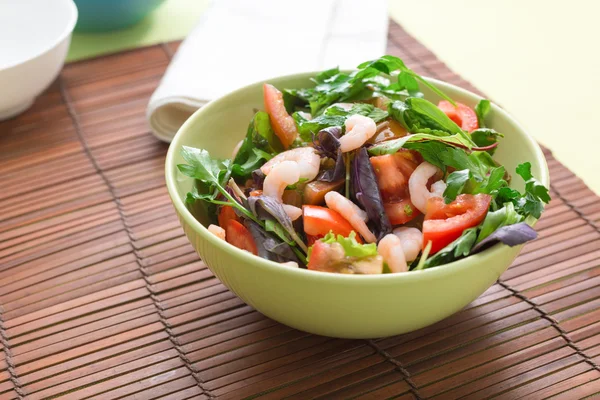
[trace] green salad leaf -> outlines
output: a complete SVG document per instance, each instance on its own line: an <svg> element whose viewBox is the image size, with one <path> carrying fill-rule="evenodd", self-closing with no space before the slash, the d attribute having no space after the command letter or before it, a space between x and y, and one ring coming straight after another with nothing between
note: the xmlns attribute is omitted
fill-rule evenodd
<svg viewBox="0 0 600 400"><path fill-rule="evenodd" d="M498 142L498 139L504 137L504 135L498 132L493 129L485 128L480 128L471 132L471 138L475 144L479 147L488 147ZM486 151L491 155L493 155L497 147L494 147Z"/></svg>
<svg viewBox="0 0 600 400"><path fill-rule="evenodd" d="M491 110L491 105L490 101L486 99L483 99L479 101L474 110L477 116L478 122L478 124L480 128L485 128L486 126L485 122L485 118L489 113Z"/></svg>
<svg viewBox="0 0 600 400"><path fill-rule="evenodd" d="M363 244L356 242L356 234L353 230L347 238L341 235L336 235L332 232L328 233L325 237L321 239L325 244L338 243L344 248L345 255L348 257L361 258L365 257L378 256L376 243Z"/></svg>
<svg viewBox="0 0 600 400"><path fill-rule="evenodd" d="M244 179L248 178L254 170L260 167L274 155L282 151L283 149L282 145L272 129L269 116L265 111L259 111L254 116L248 127L247 133L242 144L233 161L232 170L233 177Z"/></svg>
<svg viewBox="0 0 600 400"><path fill-rule="evenodd" d="M181 164L177 165L178 169L185 175L196 179L205 184L205 189L202 194L196 191L196 195L192 195L200 198L209 199L215 199L219 191L219 187L225 187L230 177L232 165L230 160L222 160L212 159L206 150L183 146L181 152L184 159L188 164Z"/></svg>
<svg viewBox="0 0 600 400"><path fill-rule="evenodd" d="M301 107L308 106L312 115L317 116L326 108L334 103L346 101L352 99L360 98L362 93L366 87L366 83L361 81L355 82L351 81L355 73L349 74L340 71L339 68L334 68L322 72L312 79L316 87L301 89L289 89L284 91L284 103L288 112L292 112L297 107Z"/></svg>
<svg viewBox="0 0 600 400"><path fill-rule="evenodd" d="M447 147L469 147L470 143L466 142L460 135L437 135L438 131L432 131L432 133L420 133L409 135L396 139L386 141L369 148L368 152L372 155L378 155L393 154L402 148L413 149L417 150L424 149L428 156L439 160L437 151ZM445 171L445 166L439 161L433 163ZM429 144L435 142L440 144L444 147L436 146L428 149ZM415 144L422 142L420 146ZM424 158L428 161L430 159Z"/></svg>
<svg viewBox="0 0 600 400"><path fill-rule="evenodd" d="M419 83L423 84L439 96L450 102L454 105L456 105L454 101L441 91L410 69L405 64L400 58L389 55L384 55L378 59L362 63L358 66L359 70L354 76L353 81L360 81L374 77L382 73L386 75L391 75L396 72L398 72L396 91L406 90L410 93L416 93L419 89Z"/></svg>
<svg viewBox="0 0 600 400"><path fill-rule="evenodd" d="M422 98L411 97L403 101L397 100L390 103L389 108L390 115L404 126L411 133L429 132L431 130L444 132L448 135L457 134L463 136L467 142L471 142L470 138L466 135L462 129L434 104L429 101Z"/></svg>
<svg viewBox="0 0 600 400"><path fill-rule="evenodd" d="M351 100L367 99L376 96L383 95L392 99L403 99L407 97L424 97L418 88L420 84L425 85L436 94L454 104L453 100L413 71L399 58L391 55L385 55L378 59L360 64L357 71L349 73L341 72L337 67L322 72L312 79L315 84L314 88L288 89L284 91L284 103L288 112L291 113L298 108L308 107L313 117L320 115L326 108L335 103ZM395 81L390 84L390 79Z"/></svg>
<svg viewBox="0 0 600 400"><path fill-rule="evenodd" d="M477 244L498 229L504 226L515 224L523 220L523 216L518 213L515 209L514 204L509 202L501 208L495 211L489 211L486 216L481 226L481 229L477 237Z"/></svg>
<svg viewBox="0 0 600 400"><path fill-rule="evenodd" d="M334 104L326 109L322 114L313 119L307 119L301 112L296 112L292 115L297 125L299 134L302 140L306 142L312 141L314 135L323 129L332 126L339 126L343 128L347 118L357 114L369 117L377 123L388 117L388 113L370 104L364 103L353 103L350 109L340 106Z"/></svg>
<svg viewBox="0 0 600 400"><path fill-rule="evenodd" d="M468 256L477 238L477 227L471 228L465 230L460 237L439 251L434 255L426 259L422 265L423 269L429 268L449 263L463 257Z"/></svg>
<svg viewBox="0 0 600 400"><path fill-rule="evenodd" d="M521 176L525 182L525 193L520 193L514 189L506 187L500 188L496 200L497 204L503 204L509 202L513 203L516 211L525 216L531 215L539 220L544 207L544 203L549 203L551 199L549 195L548 190L543 184L533 177L531 170L531 165L528 161L519 165L516 169L517 174Z"/></svg>
<svg viewBox="0 0 600 400"><path fill-rule="evenodd" d="M447 186L444 192L444 197L446 204L452 202L463 190L465 186L471 177L471 173L469 169L463 169L465 170L455 171L449 174L446 179L446 184Z"/></svg>

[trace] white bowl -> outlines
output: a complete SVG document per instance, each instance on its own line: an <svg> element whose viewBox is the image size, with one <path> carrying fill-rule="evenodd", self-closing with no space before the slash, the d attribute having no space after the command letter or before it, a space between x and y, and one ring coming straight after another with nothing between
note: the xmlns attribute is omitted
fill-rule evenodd
<svg viewBox="0 0 600 400"><path fill-rule="evenodd" d="M69 46L72 32L77 20L77 9L72 0L0 0L0 120L12 117L28 109L40 93L50 85L62 68Z"/></svg>

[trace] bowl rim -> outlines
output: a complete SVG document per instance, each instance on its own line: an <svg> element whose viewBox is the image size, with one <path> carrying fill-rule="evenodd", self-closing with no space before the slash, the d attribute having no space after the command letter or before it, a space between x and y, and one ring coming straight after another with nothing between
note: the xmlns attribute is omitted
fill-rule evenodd
<svg viewBox="0 0 600 400"><path fill-rule="evenodd" d="M46 46L41 50L29 56L6 65L0 65L0 73L2 72L19 66L37 58L49 52L56 47L68 37L74 30L78 17L78 10L73 0L61 0L65 2L70 13L70 19L66 25L65 30L54 40L50 41L51 45Z"/></svg>
<svg viewBox="0 0 600 400"><path fill-rule="evenodd" d="M461 270L472 268L477 265L489 262L498 255L510 249L507 245L499 243L481 252L450 263L431 268L408 273L361 275L326 273L300 268L284 267L279 263L259 257L238 248L217 237L212 233L192 215L177 192L174 160L176 152L181 148L180 142L191 125L205 113L209 113L218 101L222 99L246 90L253 86L274 80L282 80L296 78L308 78L316 76L321 71L312 71L285 75L258 81L242 87L213 100L194 112L178 130L169 147L165 162L165 178L168 193L175 208L180 217L204 240L221 251L232 253L238 257L243 263L251 264L255 267L268 270L274 273L278 273L301 278L342 282L346 284L363 284L368 281L390 284L426 279L442 279ZM550 183L548 166L544 155L539 145L535 140L513 116L492 102L493 113L499 113L512 122L524 133L523 139L533 147L536 161L542 166L542 174L537 179L548 188ZM480 99L483 97L460 87L440 80L428 77L423 78L443 90L449 88L462 94ZM530 216L526 221L533 226L538 221Z"/></svg>

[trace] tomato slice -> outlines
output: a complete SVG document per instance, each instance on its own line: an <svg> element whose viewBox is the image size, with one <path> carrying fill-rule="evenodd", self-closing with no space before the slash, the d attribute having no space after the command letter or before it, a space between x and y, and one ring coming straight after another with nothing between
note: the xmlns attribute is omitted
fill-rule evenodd
<svg viewBox="0 0 600 400"><path fill-rule="evenodd" d="M423 227L423 245L425 246L430 240L432 243L430 254L434 254L458 238L463 232L466 229L476 226L482 222L486 215L490 205L491 200L491 196L486 194L479 194L475 195L465 194L461 194L452 202L446 205L443 199L437 197L429 199Z"/></svg>
<svg viewBox="0 0 600 400"><path fill-rule="evenodd" d="M354 229L347 220L343 217L338 212L325 207L309 205L302 206L303 212L304 232L310 236L325 236L331 231L337 235L348 237ZM357 241L360 241L357 235Z"/></svg>
<svg viewBox="0 0 600 400"><path fill-rule="evenodd" d="M399 225L404 224L415 218L416 216L420 215L420 211L411 203L410 199L406 199L396 202L388 203L384 203L384 208L387 215L392 225Z"/></svg>
<svg viewBox="0 0 600 400"><path fill-rule="evenodd" d="M285 108L282 91L281 92L273 86L265 83L263 86L264 101L266 111L269 115L272 126L275 133L280 140L284 148L287 149L296 138L298 134L297 128L294 120L287 112Z"/></svg>
<svg viewBox="0 0 600 400"><path fill-rule="evenodd" d="M457 111L459 116L461 120L461 128L466 131L471 132L479 128L478 120L475 111L471 108L461 103L457 103Z"/></svg>
<svg viewBox="0 0 600 400"><path fill-rule="evenodd" d="M309 247L313 245L320 239L324 237L324 235L306 235L307 239L307 246Z"/></svg>
<svg viewBox="0 0 600 400"><path fill-rule="evenodd" d="M328 244L326 244L320 241L316 241L312 247L309 260L307 267L309 270L313 270L325 272L336 272L335 264L342 260L344 257L343 253L339 254Z"/></svg>
<svg viewBox="0 0 600 400"><path fill-rule="evenodd" d="M231 244L243 250L245 250L255 255L259 255L258 254L257 246L252 236L246 227L239 222L233 219L228 221L225 229L226 231L226 240Z"/></svg>
<svg viewBox="0 0 600 400"><path fill-rule="evenodd" d="M375 156L370 158L377 180L383 202L391 202L395 200L400 200L408 197L408 181L412 173L421 161L418 155L413 152L402 149L396 153L389 155Z"/></svg>
<svg viewBox="0 0 600 400"><path fill-rule="evenodd" d="M452 120L464 130L471 132L479 127L476 113L473 109L461 103L455 103L458 105L456 107L447 101L439 101L438 107Z"/></svg>
<svg viewBox="0 0 600 400"><path fill-rule="evenodd" d="M239 221L239 217L236 214L232 206L221 206L218 216L218 223L221 228L226 229L228 220L232 220Z"/></svg>
<svg viewBox="0 0 600 400"><path fill-rule="evenodd" d="M454 122L458 125L461 126L462 122L458 114L457 109L453 104L448 101L444 100L443 100L438 103L438 108L439 108Z"/></svg>

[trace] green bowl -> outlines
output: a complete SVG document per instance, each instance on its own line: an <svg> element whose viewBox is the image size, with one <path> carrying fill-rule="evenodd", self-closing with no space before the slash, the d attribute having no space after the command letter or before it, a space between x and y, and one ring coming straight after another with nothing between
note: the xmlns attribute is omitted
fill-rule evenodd
<svg viewBox="0 0 600 400"><path fill-rule="evenodd" d="M211 102L192 115L180 129L171 144L166 159L166 180L168 191L185 232L192 245L218 279L245 302L268 317L297 329L316 334L341 338L369 338L390 336L417 330L441 320L459 311L489 288L509 266L523 246L512 247L498 245L462 260L431 269L399 274L369 275L342 275L285 267L243 251L215 237L189 211L184 202L186 194L192 187L193 181L179 172L175 166L184 162L179 151L183 145L207 149L213 157L229 158L235 145L243 138L254 109L263 109L262 81L237 90ZM494 157L513 173L518 164L527 161L531 162L533 174L545 185L549 186L549 173L543 153L538 145L510 115L494 104L488 120L489 125L506 135ZM474 106L481 97L445 82L427 79L459 102ZM311 85L309 78L317 73L303 73L271 79L267 81L280 88L297 88ZM425 97L436 102L440 99L430 91L424 90ZM520 179L514 179L512 185L520 191L524 188ZM200 220L206 224L206 215L199 215Z"/></svg>

